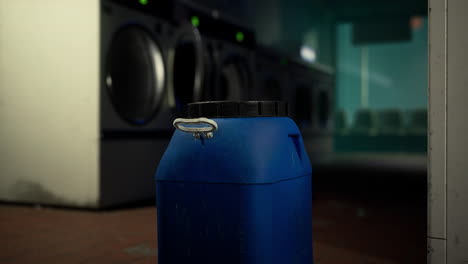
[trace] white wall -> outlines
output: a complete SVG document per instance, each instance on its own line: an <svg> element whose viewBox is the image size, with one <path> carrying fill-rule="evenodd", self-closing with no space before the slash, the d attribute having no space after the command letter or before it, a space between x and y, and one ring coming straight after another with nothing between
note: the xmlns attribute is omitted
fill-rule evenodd
<svg viewBox="0 0 468 264"><path fill-rule="evenodd" d="M4 200L61 204L72 204L80 206L95 206L98 199L99 180L98 175L98 84L99 64L98 60L99 44L99 1L87 0L26 0L20 1L0 0L0 199Z"/></svg>

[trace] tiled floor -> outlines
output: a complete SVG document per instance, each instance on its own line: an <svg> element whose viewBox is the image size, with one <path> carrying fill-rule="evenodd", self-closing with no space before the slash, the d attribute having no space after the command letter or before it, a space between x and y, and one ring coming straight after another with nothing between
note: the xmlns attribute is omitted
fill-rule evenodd
<svg viewBox="0 0 468 264"><path fill-rule="evenodd" d="M157 263L156 226L156 210L152 206L133 209L125 209L99 212L27 206L7 205L0 205L0 264L19 263ZM316 192L314 199L313 231L315 264L324 264L419 263L425 263L426 245L425 247L426 218L425 198L403 195L396 189L394 198L375 194L357 195L344 192Z"/></svg>
<svg viewBox="0 0 468 264"><path fill-rule="evenodd" d="M148 263L156 263L156 213L154 208L150 207L135 209L106 212L99 212L13 206L0 206L0 263Z"/></svg>

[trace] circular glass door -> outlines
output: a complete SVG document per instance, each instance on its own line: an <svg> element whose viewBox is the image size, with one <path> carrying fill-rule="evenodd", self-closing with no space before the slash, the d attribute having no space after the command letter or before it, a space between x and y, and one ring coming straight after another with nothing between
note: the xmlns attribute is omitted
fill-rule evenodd
<svg viewBox="0 0 468 264"><path fill-rule="evenodd" d="M190 25L188 25L180 30L176 36L173 48L170 55L171 67L171 87L175 102L175 105L178 110L182 110L188 103L195 102L201 100L203 87L204 86L206 69L204 51L201 36L198 29Z"/></svg>
<svg viewBox="0 0 468 264"><path fill-rule="evenodd" d="M250 79L251 77L249 73L247 64L244 59L240 56L233 56L228 58L221 64L219 76L219 83L217 91L215 92L216 96L216 100L244 100L250 87Z"/></svg>
<svg viewBox="0 0 468 264"><path fill-rule="evenodd" d="M310 126L313 122L313 108L314 100L312 88L308 86L303 84L301 84L296 87L295 106L295 120L300 128L304 128Z"/></svg>
<svg viewBox="0 0 468 264"><path fill-rule="evenodd" d="M265 80L264 80L262 88L262 95L261 100L276 101L280 101L285 99L286 98L282 98L282 87L279 80L274 77L270 77Z"/></svg>
<svg viewBox="0 0 468 264"><path fill-rule="evenodd" d="M124 27L115 33L109 48L106 60L106 68L105 83L108 89L112 103L120 116L125 120L136 125L143 125L150 121L157 112L161 104L164 92L165 78L165 72L163 58L161 51L158 45L148 32L140 27L132 25Z"/></svg>
<svg viewBox="0 0 468 264"><path fill-rule="evenodd" d="M328 124L329 119L330 105L330 99L327 92L322 90L319 94L318 99L319 99L318 104L318 118L319 124L321 128L326 128Z"/></svg>

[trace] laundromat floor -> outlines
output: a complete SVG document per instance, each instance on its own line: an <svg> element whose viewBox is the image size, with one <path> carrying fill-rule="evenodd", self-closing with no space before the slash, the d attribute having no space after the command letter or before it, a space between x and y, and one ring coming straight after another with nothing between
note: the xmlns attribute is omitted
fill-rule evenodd
<svg viewBox="0 0 468 264"><path fill-rule="evenodd" d="M100 211L88 211L20 205L2 204L0 208L0 263L6 264L21 263L143 263L157 263L156 220L156 209L151 206L127 209ZM313 225L313 232L315 263L316 264L426 263L426 223L425 207L423 201L409 202L405 200L383 200L362 199L327 192L314 194Z"/></svg>

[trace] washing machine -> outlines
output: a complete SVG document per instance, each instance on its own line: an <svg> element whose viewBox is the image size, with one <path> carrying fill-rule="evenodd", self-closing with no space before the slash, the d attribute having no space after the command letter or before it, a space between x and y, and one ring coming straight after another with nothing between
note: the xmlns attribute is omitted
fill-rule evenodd
<svg viewBox="0 0 468 264"><path fill-rule="evenodd" d="M291 92L292 99L291 112L299 127L307 134L330 134L333 128L332 116L333 102L333 71L322 66L311 65L291 58L288 62L288 88Z"/></svg>
<svg viewBox="0 0 468 264"><path fill-rule="evenodd" d="M175 105L174 94L171 90L172 68L170 53L173 48L173 42L179 28L173 17L175 4L170 1L139 1L103 0L101 5L100 28L100 129L101 135L99 153L99 171L100 197L99 206L104 207L144 200L154 199L155 192L153 175L173 133L172 121L176 118L178 113Z"/></svg>
<svg viewBox="0 0 468 264"><path fill-rule="evenodd" d="M254 91L252 95L252 100L281 101L288 102L288 106L293 104L293 94L289 88L288 81L288 57L285 55L269 47L258 45L257 44L255 58L255 67L256 83Z"/></svg>
<svg viewBox="0 0 468 264"><path fill-rule="evenodd" d="M100 92L101 108L101 128L104 134L116 132L163 132L172 131L171 119L175 116L168 91L170 72L168 57L169 51L172 46L172 38L177 30L170 15L173 11L173 6L164 1L151 1L144 5L136 1L108 1L104 0L102 5L101 28L101 88Z"/></svg>
<svg viewBox="0 0 468 264"><path fill-rule="evenodd" d="M314 65L295 59L288 60L288 89L291 94L291 98L290 111L292 116L301 130L305 144L311 158L316 162L321 162L321 160L326 159L327 155L332 153L333 149L333 132L334 126L333 122L334 96L333 92L334 82L334 75L332 70L324 66L318 65Z"/></svg>
<svg viewBox="0 0 468 264"><path fill-rule="evenodd" d="M242 27L222 16L215 10L209 11L189 2L183 2L176 15L181 29L174 41L173 59L173 85L170 90L173 90L179 108L190 102L215 100L219 101L226 100L246 100L250 98L255 84L254 65L254 54L255 38L253 32ZM177 100L178 94L185 95L181 103ZM186 64L189 57L190 64Z"/></svg>

